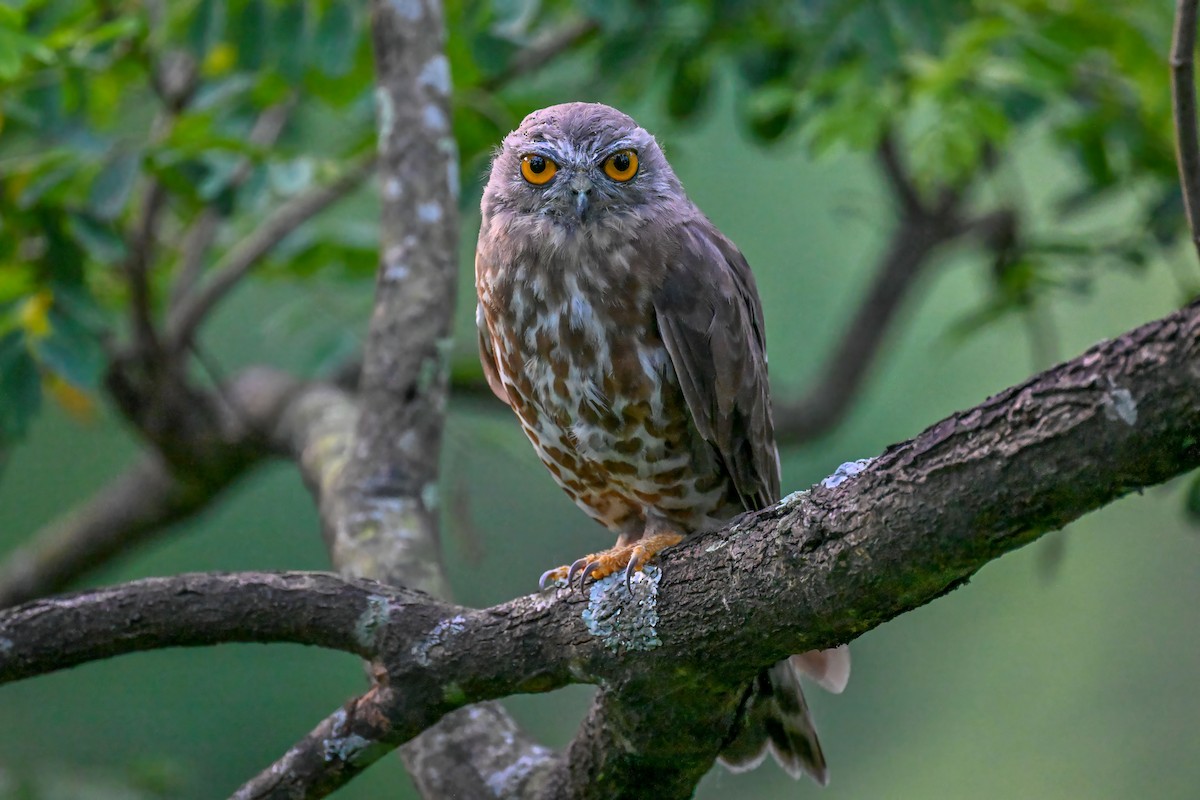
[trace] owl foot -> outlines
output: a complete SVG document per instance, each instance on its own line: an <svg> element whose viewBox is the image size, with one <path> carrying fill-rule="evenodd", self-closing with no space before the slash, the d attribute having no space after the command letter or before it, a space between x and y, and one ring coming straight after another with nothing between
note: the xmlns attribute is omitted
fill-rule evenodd
<svg viewBox="0 0 1200 800"><path fill-rule="evenodd" d="M683 535L675 532L659 532L647 535L630 544L619 545L603 552L588 555L578 559L569 566L562 566L547 571L540 577L539 586L543 592L547 587L564 579L569 587L578 579L578 585L581 591L588 578L599 580L624 569L624 579L627 590L631 590L631 578L650 560L663 550L677 544L683 540Z"/></svg>

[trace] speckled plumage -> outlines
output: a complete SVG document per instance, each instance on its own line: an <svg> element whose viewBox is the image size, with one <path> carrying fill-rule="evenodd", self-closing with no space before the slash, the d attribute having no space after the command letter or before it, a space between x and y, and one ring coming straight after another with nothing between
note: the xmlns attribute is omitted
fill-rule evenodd
<svg viewBox="0 0 1200 800"><path fill-rule="evenodd" d="M558 483L586 513L630 543L649 531L693 532L716 526L735 515L772 504L779 499L779 466L771 419L762 310L750 269L742 255L690 201L652 136L620 111L598 104L572 103L534 111L505 139L494 160L482 203L482 222L476 256L480 353L490 387L514 410L528 438ZM793 775L802 767L823 781L824 763L792 665L784 661L760 678L748 693L729 759L735 767L758 763L768 746ZM627 182L612 179L601 169L606 159L621 150L637 154L637 174ZM522 157L548 159L558 171L539 186L522 176ZM775 702L781 690L794 701Z"/></svg>

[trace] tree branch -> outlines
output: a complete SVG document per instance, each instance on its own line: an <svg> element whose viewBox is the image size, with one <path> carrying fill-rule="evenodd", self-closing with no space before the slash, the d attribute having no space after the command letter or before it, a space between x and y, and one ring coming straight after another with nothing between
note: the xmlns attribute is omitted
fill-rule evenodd
<svg viewBox="0 0 1200 800"><path fill-rule="evenodd" d="M457 268L457 148L450 129L450 72L444 49L443 9L437 0L420 0L402 8L378 0L372 3L372 37L376 67L381 203L381 260L376 283L376 301L365 348L358 401L354 410L331 403L319 417L322 426L304 433L317 447L301 441L306 482L316 489L325 537L333 563L341 573L422 589L444 599L450 592L442 569L436 514L437 462L447 397L449 345ZM358 773L348 758L330 757L319 749L323 730L335 722L331 717L271 767L240 790L250 797L259 785L280 785L274 776L286 776L286 792L317 797ZM383 740L380 733L363 741L373 761L404 740ZM316 764L315 770L295 770L297 762Z"/></svg>
<svg viewBox="0 0 1200 800"><path fill-rule="evenodd" d="M213 205L209 204L200 213L182 237L181 262L176 278L171 288L170 308L174 310L192 292L199 281L206 257L216 237L221 215ZM277 140L287 122L294 104L294 96L263 110L248 134L248 140L254 147L269 148ZM240 187L252 173L253 163L249 158L242 158L231 175L228 184L231 188Z"/></svg>
<svg viewBox="0 0 1200 800"><path fill-rule="evenodd" d="M208 645L233 642L289 642L320 646L370 658L377 654L372 617L381 601L387 608L416 607L437 619L444 615L425 595L391 590L385 599L376 592L383 588L370 581L346 579L324 573L246 573L201 573L142 580L65 597L36 600L0 614L0 639L7 642L4 659L0 659L0 682L9 682L117 655L169 647ZM415 627L414 634L428 628ZM416 614L405 614L415 621Z"/></svg>
<svg viewBox="0 0 1200 800"><path fill-rule="evenodd" d="M214 492L198 483L191 483L178 479L157 454L148 453L81 506L37 532L29 541L9 555L0 566L0 608L8 607L64 589L80 576L167 525L190 517L212 500Z"/></svg>
<svg viewBox="0 0 1200 800"><path fill-rule="evenodd" d="M841 644L962 584L985 563L1118 498L1200 467L1200 302L1100 345L964 411L956 413L869 462L845 466L810 491L794 493L772 508L745 515L718 531L697 536L664 555L661 567L636 578L632 600L617 575L594 584L587 593L569 590L523 597L486 610L453 609L412 591L318 575L192 576L134 584L67 599L35 603L0 615L0 681L81 662L80 647L93 658L153 646L236 640L305 641L377 657L376 695L370 700L377 739L358 732L345 757L319 736L284 759L312 766L320 782L355 765L365 750L373 756L414 735L452 708L516 692L541 692L573 682L599 683L617 700L601 705L600 739L579 737L571 752L597 741L590 760L561 762L545 797L611 797L654 789L655 796L686 797L715 755L723 725L731 725L737 688L762 667L792 653ZM681 723L705 721L693 735L679 735ZM341 784L287 783L287 791ZM234 592L240 599L204 590L216 586ZM336 730L333 717L318 730Z"/></svg>
<svg viewBox="0 0 1200 800"><path fill-rule="evenodd" d="M480 87L486 91L496 91L516 78L536 71L552 61L564 52L579 44L599 30L599 24L591 18L582 17L564 24L559 28L548 31L516 54L501 71L485 80Z"/></svg>
<svg viewBox="0 0 1200 800"><path fill-rule="evenodd" d="M1194 58L1197 22L1197 0L1177 0L1171 57L1172 90L1178 167L1184 204L1194 245L1200 255L1200 133L1197 128L1196 93L1194 74Z"/></svg>
<svg viewBox="0 0 1200 800"><path fill-rule="evenodd" d="M213 267L214 275L205 286L182 298L168 320L168 346L177 352L188 344L198 327L220 300L289 233L357 188L375 166L374 154L354 162L337 180L290 199L269 216L245 238L231 248Z"/></svg>
<svg viewBox="0 0 1200 800"><path fill-rule="evenodd" d="M241 373L219 392L230 401L222 406L220 447L212 449L203 463L195 455L190 472L180 472L156 452L145 452L136 463L78 507L38 531L0 565L0 609L62 590L91 570L156 535L170 525L189 518L209 507L223 492L274 452L286 452L287 443L271 434L280 417L303 420L291 407L307 408L312 402L310 394L320 396L324 386L301 384L283 373L258 367Z"/></svg>
<svg viewBox="0 0 1200 800"><path fill-rule="evenodd" d="M152 312L153 304L150 287L149 273L157 243L158 230L167 199L165 188L157 179L151 178L146 187L135 229L132 236L125 266L126 279L128 283L132 333L137 351L148 358L158 353L160 346Z"/></svg>
<svg viewBox="0 0 1200 800"><path fill-rule="evenodd" d="M930 205L923 202L891 136L884 136L877 153L880 170L902 216L876 268L875 277L812 388L799 401L777 401L773 410L777 437L781 443L801 444L827 433L844 418L890 333L894 318L919 277L942 248L965 237L975 237L991 247L1003 246L1015 235L1016 219L1014 211L1002 209L972 218L963 218L957 192L941 191L938 203Z"/></svg>

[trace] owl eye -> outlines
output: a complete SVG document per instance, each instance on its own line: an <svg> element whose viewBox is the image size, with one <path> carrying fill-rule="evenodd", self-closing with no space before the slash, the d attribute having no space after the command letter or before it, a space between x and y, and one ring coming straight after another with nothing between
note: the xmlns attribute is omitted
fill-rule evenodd
<svg viewBox="0 0 1200 800"><path fill-rule="evenodd" d="M620 150L607 158L602 166L606 175L612 179L621 182L626 182L633 178L638 170L638 157L635 150Z"/></svg>
<svg viewBox="0 0 1200 800"><path fill-rule="evenodd" d="M555 162L542 156L534 154L527 154L521 158L521 173L524 179L533 185L543 185L550 181L557 172L557 166Z"/></svg>

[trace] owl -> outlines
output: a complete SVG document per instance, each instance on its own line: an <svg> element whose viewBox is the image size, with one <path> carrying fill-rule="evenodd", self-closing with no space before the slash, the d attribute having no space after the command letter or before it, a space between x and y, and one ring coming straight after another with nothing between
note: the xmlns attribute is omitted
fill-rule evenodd
<svg viewBox="0 0 1200 800"><path fill-rule="evenodd" d="M617 536L615 546L544 573L541 586L564 581L569 587L622 571L626 582L661 551L693 533L718 527L734 516L774 504L780 497L779 461L772 424L762 308L751 271L743 255L688 198L654 137L623 112L601 104L569 103L534 111L505 139L494 158L481 202L482 220L476 254L477 322L481 360L490 389L512 409L535 451L558 484L584 512ZM850 668L845 647L791 657L763 671L749 688L721 761L736 771L756 766L769 751L793 777L805 771L824 784L827 768L798 679L802 671L836 692L844 687Z"/></svg>

